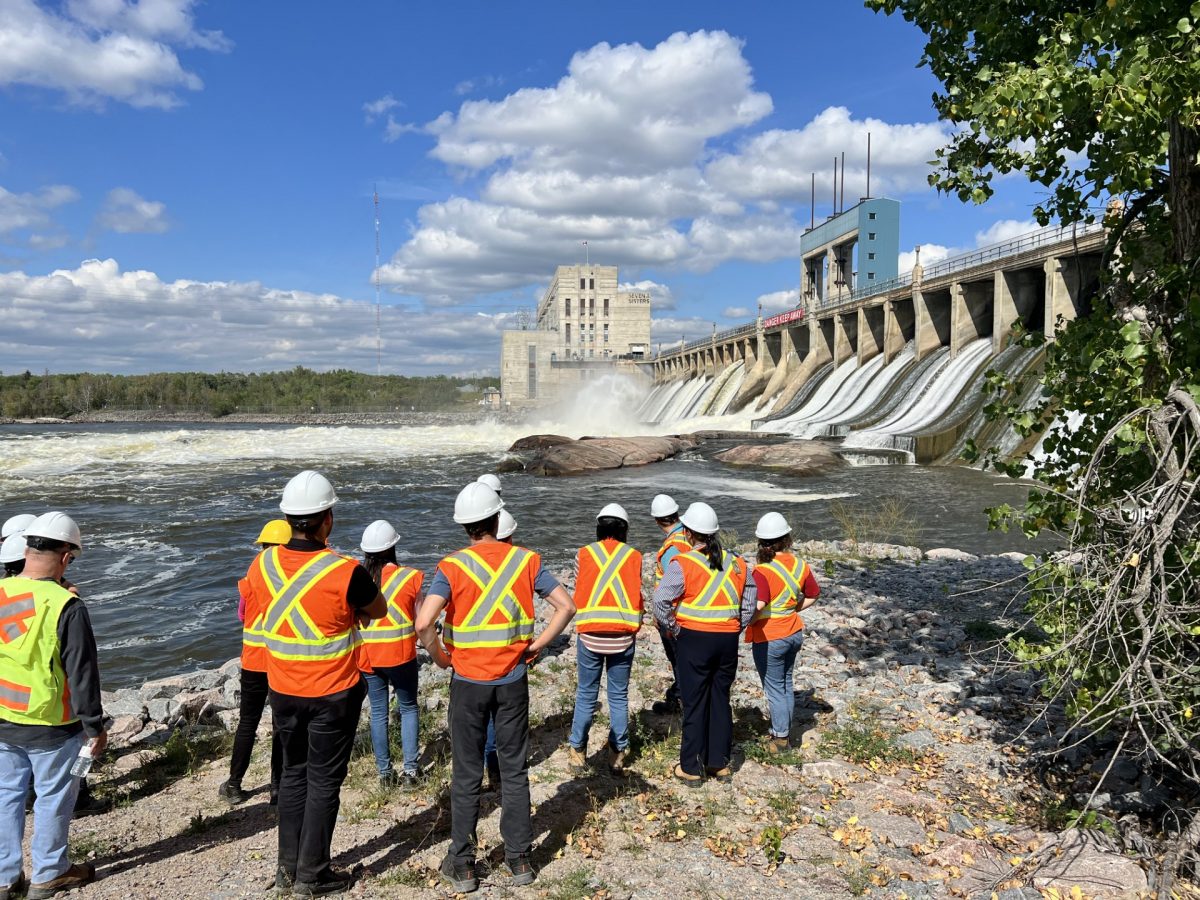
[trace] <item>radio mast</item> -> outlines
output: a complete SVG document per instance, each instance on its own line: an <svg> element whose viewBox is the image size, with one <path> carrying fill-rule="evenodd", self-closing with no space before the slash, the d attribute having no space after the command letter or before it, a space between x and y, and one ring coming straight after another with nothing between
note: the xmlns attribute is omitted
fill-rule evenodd
<svg viewBox="0 0 1200 900"><path fill-rule="evenodd" d="M375 294L376 329L377 361L377 376L381 376L381 314L380 291L380 226L379 199L376 185L373 191L375 238L375 267L374 272Z"/></svg>

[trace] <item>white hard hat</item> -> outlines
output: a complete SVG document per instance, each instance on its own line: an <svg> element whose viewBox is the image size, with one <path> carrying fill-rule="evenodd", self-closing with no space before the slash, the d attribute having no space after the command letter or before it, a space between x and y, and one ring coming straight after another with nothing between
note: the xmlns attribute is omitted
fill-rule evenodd
<svg viewBox="0 0 1200 900"><path fill-rule="evenodd" d="M756 538L764 540L771 540L785 536L791 532L791 527L780 513L774 512L769 512L758 521L755 532Z"/></svg>
<svg viewBox="0 0 1200 900"><path fill-rule="evenodd" d="M5 538L0 546L0 565L6 565L23 559L27 548L27 542L23 531L18 531Z"/></svg>
<svg viewBox="0 0 1200 900"><path fill-rule="evenodd" d="M720 530L718 519L716 513L708 504L701 502L695 502L690 505L680 518L681 523L690 530L698 534L710 535L715 534Z"/></svg>
<svg viewBox="0 0 1200 900"><path fill-rule="evenodd" d="M82 551L82 544L80 531L75 521L62 512L52 511L37 517L25 530L26 539L39 537L70 544Z"/></svg>
<svg viewBox="0 0 1200 900"><path fill-rule="evenodd" d="M518 523L508 511L501 509L499 516L499 522L496 537L499 539L505 539L512 536L517 528Z"/></svg>
<svg viewBox="0 0 1200 900"><path fill-rule="evenodd" d="M6 520L0 530L0 539L6 539L15 533L22 532L36 519L35 515L26 513L15 515Z"/></svg>
<svg viewBox="0 0 1200 900"><path fill-rule="evenodd" d="M628 518L626 512L623 507L615 503L611 503L603 507L597 516L597 520L605 517L609 517L619 519L628 523Z"/></svg>
<svg viewBox="0 0 1200 900"><path fill-rule="evenodd" d="M386 520L376 520L365 528L359 547L366 553L377 553L385 551L395 546L400 538L395 529Z"/></svg>
<svg viewBox="0 0 1200 900"><path fill-rule="evenodd" d="M460 491L455 502L453 520L459 524L468 524L483 521L500 511L504 505L498 494L491 488L479 481L470 483Z"/></svg>
<svg viewBox="0 0 1200 900"><path fill-rule="evenodd" d="M338 499L329 480L314 470L305 470L292 478L285 487L279 507L285 515L304 516L323 512L336 504Z"/></svg>
<svg viewBox="0 0 1200 900"><path fill-rule="evenodd" d="M498 495L502 495L502 491L500 479L496 475L488 473L478 477L477 482L485 485L491 488Z"/></svg>
<svg viewBox="0 0 1200 900"><path fill-rule="evenodd" d="M676 514L679 510L678 504L669 495L663 494L658 494L653 499L651 505L651 516L655 518L662 518Z"/></svg>

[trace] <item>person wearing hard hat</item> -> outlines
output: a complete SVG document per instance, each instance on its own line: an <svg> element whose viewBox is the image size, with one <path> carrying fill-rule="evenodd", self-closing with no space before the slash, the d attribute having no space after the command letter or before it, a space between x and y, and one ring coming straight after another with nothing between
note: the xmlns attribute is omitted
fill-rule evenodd
<svg viewBox="0 0 1200 900"><path fill-rule="evenodd" d="M492 489L498 496L502 497L502 489L501 482L498 476L490 473L486 473L477 478L477 482L485 485Z"/></svg>
<svg viewBox="0 0 1200 900"><path fill-rule="evenodd" d="M451 792L451 840L440 870L456 892L472 892L479 887L474 870L485 735L489 718L494 716L501 783L501 829L507 863L516 885L530 884L537 878L529 858L533 838L528 774L529 710L527 664L564 630L574 614L574 605L563 586L543 568L539 554L496 539L503 502L491 487L477 482L465 486L456 498L453 519L464 528L472 543L441 560L418 614L416 631L437 666L452 669L448 721L453 752ZM546 598L553 610L549 621L541 633L534 635L534 593ZM440 638L435 627L444 609L445 620Z"/></svg>
<svg viewBox="0 0 1200 900"><path fill-rule="evenodd" d="M674 768L674 778L690 786L698 786L706 776L725 782L732 780L730 765L732 750L732 714L729 695L738 667L738 633L756 609L756 583L747 577L746 561L721 547L717 514L707 503L692 503L680 518L690 549L673 558L653 596L655 619L676 636L676 668L683 710L680 761Z"/></svg>
<svg viewBox="0 0 1200 900"><path fill-rule="evenodd" d="M67 565L83 550L79 528L70 517L58 511L40 515L25 528L26 564L21 575L0 581L0 891L13 896L28 887L29 898L47 898L93 881L96 869L89 863L69 863L68 833L80 781L71 771L77 756L100 757L106 745L96 644L86 605L61 584ZM26 794L31 782L35 791L31 882L26 882L21 863Z"/></svg>
<svg viewBox="0 0 1200 900"><path fill-rule="evenodd" d="M597 517L596 541L580 549L577 554L577 577L574 595L577 641L577 690L568 750L569 764L574 771L585 770L587 742L598 696L601 675L607 672L605 689L609 707L608 764L612 774L623 774L629 745L628 686L643 607L641 571L643 555L627 544L628 518L624 508L614 502L601 509Z"/></svg>
<svg viewBox="0 0 1200 900"><path fill-rule="evenodd" d="M260 631L264 609L254 608L247 620L246 611L252 594L248 577L238 581L239 595L238 617L243 624L243 637L240 674L239 717L232 747L229 778L218 787L218 797L231 805L243 804L250 795L242 789L242 781L249 766L259 724L268 700L267 653ZM287 520L277 519L266 522L254 542L263 550L287 544L293 534ZM269 793L269 806L277 805L282 765L282 749L278 734L272 722Z"/></svg>
<svg viewBox="0 0 1200 900"><path fill-rule="evenodd" d="M423 574L416 569L398 564L395 547L401 537L386 520L376 520L366 527L360 542L364 566L379 586L387 602L387 614L359 630L363 642L359 656L359 665L365 675L370 706L370 733L380 781L385 787L400 783L412 787L418 780L419 713L417 704L418 684L418 662L416 654L415 610L422 594ZM393 769L389 744L389 686L395 691L400 714L403 764L399 775Z"/></svg>
<svg viewBox="0 0 1200 900"><path fill-rule="evenodd" d="M0 546L0 563L3 567L3 577L13 577L21 574L25 564L25 554L27 546L24 531L22 530L6 536Z"/></svg>
<svg viewBox="0 0 1200 900"><path fill-rule="evenodd" d="M488 789L494 791L499 789L501 781L496 745L494 714L489 717L484 752ZM518 523L507 509L501 509L498 519L497 540L511 545ZM490 486L490 480L499 485L499 479L493 475L484 475L477 480ZM501 495L498 488L497 495ZM486 477L489 481L484 481Z"/></svg>
<svg viewBox="0 0 1200 900"><path fill-rule="evenodd" d="M651 505L651 515L660 529L664 532L664 539L656 554L655 565L655 588L661 582L667 565L680 553L687 553L692 548L683 534L683 527L679 520L679 507L671 496L659 493L653 499ZM651 706L652 712L662 715L678 712L681 707L676 669L675 636L659 625L657 629L671 670L671 681L662 700L656 701Z"/></svg>
<svg viewBox="0 0 1200 900"><path fill-rule="evenodd" d="M25 513L27 514L17 514L7 519L0 528L0 541L4 540L17 533L24 533L25 529L37 519L36 515Z"/></svg>
<svg viewBox="0 0 1200 900"><path fill-rule="evenodd" d="M810 567L791 552L793 543L791 528L782 515L776 512L769 512L758 521L755 534L758 540L757 565L752 574L756 589L756 612L746 629L745 641L752 644L752 655L766 696L771 725L766 745L768 753L777 754L787 750L794 707L793 671L795 660L802 646L804 624L798 611L808 608L820 594L820 588Z"/></svg>
<svg viewBox="0 0 1200 900"><path fill-rule="evenodd" d="M330 866L330 850L340 802L340 788L345 778L366 690L357 662L358 624L384 616L387 602L369 573L357 563L328 549L327 541L334 524L333 506L339 501L331 483L319 472L304 470L287 483L279 505L292 531L287 544L263 550L249 566L247 616L265 647L269 700L282 747L282 768L279 793L277 889L306 897L345 892L351 879Z"/></svg>

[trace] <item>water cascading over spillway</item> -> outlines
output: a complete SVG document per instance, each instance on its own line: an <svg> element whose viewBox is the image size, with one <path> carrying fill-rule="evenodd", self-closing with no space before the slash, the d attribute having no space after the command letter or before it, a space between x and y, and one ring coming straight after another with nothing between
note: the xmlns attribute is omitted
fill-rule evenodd
<svg viewBox="0 0 1200 900"><path fill-rule="evenodd" d="M816 416L807 421L794 423L788 430L797 436L806 438L843 436L857 423L870 421L877 416L879 407L885 405L915 366L915 349L909 342L893 360L885 365L881 356L875 357L853 377L849 379L835 398Z"/></svg>
<svg viewBox="0 0 1200 900"><path fill-rule="evenodd" d="M715 378L698 402L690 415L695 416L716 416L723 415L734 397L743 380L744 372L744 363L738 362L728 367Z"/></svg>
<svg viewBox="0 0 1200 900"><path fill-rule="evenodd" d="M851 358L835 368L806 402L798 410L787 417L763 423L760 430L771 432L786 433L790 431L789 423L806 421L816 415L828 405L846 382L858 369L857 358Z"/></svg>
<svg viewBox="0 0 1200 900"><path fill-rule="evenodd" d="M658 417L674 395L682 388L685 382L681 381L672 381L659 384L654 387L639 406L634 416L637 420L643 422L656 422Z"/></svg>
<svg viewBox="0 0 1200 900"><path fill-rule="evenodd" d="M685 418L712 379L706 376L696 376L682 382L681 388L672 394L669 401L656 418L650 421L661 423L675 421Z"/></svg>
<svg viewBox="0 0 1200 900"><path fill-rule="evenodd" d="M953 407L963 391L976 375L991 353L991 338L983 338L969 344L953 359L947 359L945 363L933 372L926 385L914 398L913 402L904 406L890 418L869 428L850 432L843 444L844 448L882 449L905 452L913 457L915 449L915 435L930 428Z"/></svg>

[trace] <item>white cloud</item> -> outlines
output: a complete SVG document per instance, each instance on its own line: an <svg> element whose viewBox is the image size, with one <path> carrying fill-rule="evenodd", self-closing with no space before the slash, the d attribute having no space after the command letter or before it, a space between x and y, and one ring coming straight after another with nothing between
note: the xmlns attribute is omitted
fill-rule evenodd
<svg viewBox="0 0 1200 900"><path fill-rule="evenodd" d="M651 341L655 344L661 343L664 348L679 344L681 336L685 343L711 336L713 332L713 320L699 317L679 317L677 318L656 318L652 320L651 329Z"/></svg>
<svg viewBox="0 0 1200 900"><path fill-rule="evenodd" d="M919 256L922 266L927 266L953 255L966 252L962 249L949 247L937 244L921 244ZM897 271L901 275L906 275L910 273L919 255L915 251L904 251L899 254Z"/></svg>
<svg viewBox="0 0 1200 900"><path fill-rule="evenodd" d="M1007 219L997 221L986 229L976 232L975 237L976 247L982 247L997 243L1005 242L1037 230L1040 226L1032 220L1018 220Z"/></svg>
<svg viewBox="0 0 1200 900"><path fill-rule="evenodd" d="M740 320L752 317L753 313L748 307L740 306L732 306L723 308L722 314L723 318Z"/></svg>
<svg viewBox="0 0 1200 900"><path fill-rule="evenodd" d="M833 203L833 159L845 153L844 191L847 207L866 194L866 144L868 131L872 139L871 196L897 195L925 188L935 150L950 141L950 130L940 122L893 124L874 118L855 120L848 109L838 106L825 109L800 130L771 130L750 138L734 152L719 155L704 170L710 184L742 200L809 201L815 172L817 205ZM843 175L839 170L838 189L842 189Z"/></svg>
<svg viewBox="0 0 1200 900"><path fill-rule="evenodd" d="M642 292L651 294L651 307L654 312L666 310L672 310L676 308L676 300L669 285L659 283L646 279L635 282L622 282L618 284L618 290L625 292Z"/></svg>
<svg viewBox="0 0 1200 900"><path fill-rule="evenodd" d="M390 93L388 93L376 100L362 104L366 123L370 124L383 115L404 105Z"/></svg>
<svg viewBox="0 0 1200 900"><path fill-rule="evenodd" d="M475 91L497 87L503 84L504 79L502 77L493 75L486 75L472 79L466 79L456 84L454 91L455 95L464 96Z"/></svg>
<svg viewBox="0 0 1200 900"><path fill-rule="evenodd" d="M204 84L196 74L185 69L177 56L176 46L224 52L232 45L220 32L196 29L192 10L196 0L68 0L61 13L46 9L31 0L0 0L0 85L22 85L64 92L73 103L97 105L110 98L137 107L171 108L180 104L179 90L200 90Z"/></svg>
<svg viewBox="0 0 1200 900"><path fill-rule="evenodd" d="M170 229L170 223L166 215L165 203L145 199L130 188L113 188L107 195L97 219L98 226L104 229L121 233L164 233Z"/></svg>
<svg viewBox="0 0 1200 900"><path fill-rule="evenodd" d="M121 271L115 260L86 260L78 268L37 276L16 272L0 273L0 354L6 371L50 366L56 371L148 372L169 370L234 371L279 370L301 365L321 370L343 367L365 371L375 371L375 304L326 294L273 289L255 282L188 281L163 282L153 271ZM495 371L499 330L512 324L512 315L475 315L466 329L461 311L418 312L388 304L381 310L385 371L418 373L437 371Z"/></svg>
<svg viewBox="0 0 1200 900"><path fill-rule="evenodd" d="M0 242L12 245L20 244L38 251L53 249L64 245L68 239L60 230L53 216L55 209L79 200L79 194L73 187L62 185L51 185L36 192L22 193L12 193L0 186Z"/></svg>
<svg viewBox="0 0 1200 900"><path fill-rule="evenodd" d="M792 288L759 295L757 303L765 314L771 314L794 308L799 304L799 288Z"/></svg>

